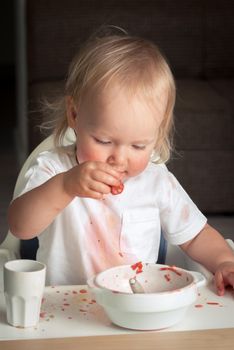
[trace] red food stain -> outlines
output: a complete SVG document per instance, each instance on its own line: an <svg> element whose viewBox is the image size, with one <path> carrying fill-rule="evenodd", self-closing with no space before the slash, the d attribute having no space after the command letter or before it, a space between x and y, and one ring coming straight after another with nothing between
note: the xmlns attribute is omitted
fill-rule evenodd
<svg viewBox="0 0 234 350"><path fill-rule="evenodd" d="M117 186L111 186L111 192L114 196L115 195L122 193L122 192L124 188L124 187L123 183L119 183L121 184Z"/></svg>
<svg viewBox="0 0 234 350"><path fill-rule="evenodd" d="M167 274L165 274L164 277L166 280L166 281L170 282L171 281L171 277L169 273Z"/></svg>
<svg viewBox="0 0 234 350"><path fill-rule="evenodd" d="M86 291L88 290L83 289L82 288L79 292L83 294L88 292Z"/></svg>
<svg viewBox="0 0 234 350"><path fill-rule="evenodd" d="M205 304L212 305L221 305L217 302L208 302Z"/></svg>
<svg viewBox="0 0 234 350"><path fill-rule="evenodd" d="M177 270L175 266L167 266L169 267L164 267L160 268L160 271L164 271L168 270L173 272L180 276L182 276L182 273Z"/></svg>
<svg viewBox="0 0 234 350"><path fill-rule="evenodd" d="M132 265L131 264L131 268L134 270L136 270L136 274L142 273L143 271L143 265L141 261L136 263Z"/></svg>
<svg viewBox="0 0 234 350"><path fill-rule="evenodd" d="M64 303L63 306L70 306L70 304L68 303Z"/></svg>
<svg viewBox="0 0 234 350"><path fill-rule="evenodd" d="M119 256L123 257L123 254L120 252L119 251Z"/></svg>
<svg viewBox="0 0 234 350"><path fill-rule="evenodd" d="M196 304L195 307L198 308L202 308L204 306L201 304Z"/></svg>
<svg viewBox="0 0 234 350"><path fill-rule="evenodd" d="M41 312L40 314L40 318L45 318L46 314L46 312Z"/></svg>

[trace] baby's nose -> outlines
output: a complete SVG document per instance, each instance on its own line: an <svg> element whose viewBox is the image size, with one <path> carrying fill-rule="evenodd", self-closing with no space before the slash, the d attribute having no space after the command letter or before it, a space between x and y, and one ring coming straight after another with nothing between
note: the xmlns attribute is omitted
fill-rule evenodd
<svg viewBox="0 0 234 350"><path fill-rule="evenodd" d="M108 163L113 166L119 171L121 171L125 170L126 162L126 153L123 148L119 148L112 152L111 154L108 158Z"/></svg>

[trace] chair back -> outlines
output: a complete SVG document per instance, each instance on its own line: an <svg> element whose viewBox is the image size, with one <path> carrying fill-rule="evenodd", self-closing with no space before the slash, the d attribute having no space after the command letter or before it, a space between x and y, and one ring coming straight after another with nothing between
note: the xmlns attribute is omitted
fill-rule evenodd
<svg viewBox="0 0 234 350"><path fill-rule="evenodd" d="M19 258L34 259L36 258L36 253L38 246L38 239L36 238L31 239L27 240L21 240L16 237L9 231L8 232L5 239L0 246L0 248L8 249L15 258ZM53 134L41 142L32 152L28 157L23 165L17 178L15 186L13 195L13 199L17 197L21 192L23 188L24 184L24 178L25 174L38 154L44 151L52 149L54 145L54 139ZM65 135L63 144L66 145L70 144L74 142L74 138L73 131L69 128Z"/></svg>

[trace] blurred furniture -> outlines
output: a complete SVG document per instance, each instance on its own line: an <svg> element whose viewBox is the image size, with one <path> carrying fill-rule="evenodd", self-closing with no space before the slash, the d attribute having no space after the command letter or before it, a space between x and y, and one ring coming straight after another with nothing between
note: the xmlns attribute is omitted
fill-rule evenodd
<svg viewBox="0 0 234 350"><path fill-rule="evenodd" d="M177 0L173 1L167 0L60 0L17 0L16 4L17 10L17 41L18 65L17 69L18 95L18 131L17 138L21 152L21 163L46 135L41 135L38 126L42 120L42 114L38 111L40 98L44 96L51 98L63 89L63 84L69 62L84 41L102 25L111 24L122 27L132 34L145 37L157 43L168 59L177 82L177 99L175 111L175 145L176 151L168 165L199 208L206 213L234 213L234 207L234 79L234 2L230 0Z"/></svg>

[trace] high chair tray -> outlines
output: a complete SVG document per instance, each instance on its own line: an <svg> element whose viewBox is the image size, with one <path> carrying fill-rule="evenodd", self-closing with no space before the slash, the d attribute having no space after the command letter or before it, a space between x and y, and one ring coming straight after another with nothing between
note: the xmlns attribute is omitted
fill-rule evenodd
<svg viewBox="0 0 234 350"><path fill-rule="evenodd" d="M111 323L100 306L95 302L86 285L81 286L50 286L45 288L44 296L41 311L40 321L37 327L25 329L13 327L7 324L6 320L5 301L3 292L0 292L0 340L46 338L57 338L104 335L113 335L135 333L140 332L124 329L116 326ZM190 307L183 321L172 327L158 332L168 332L224 328L234 328L234 290L228 290L222 298L216 295L212 281L206 286L200 288L198 298L194 304Z"/></svg>

